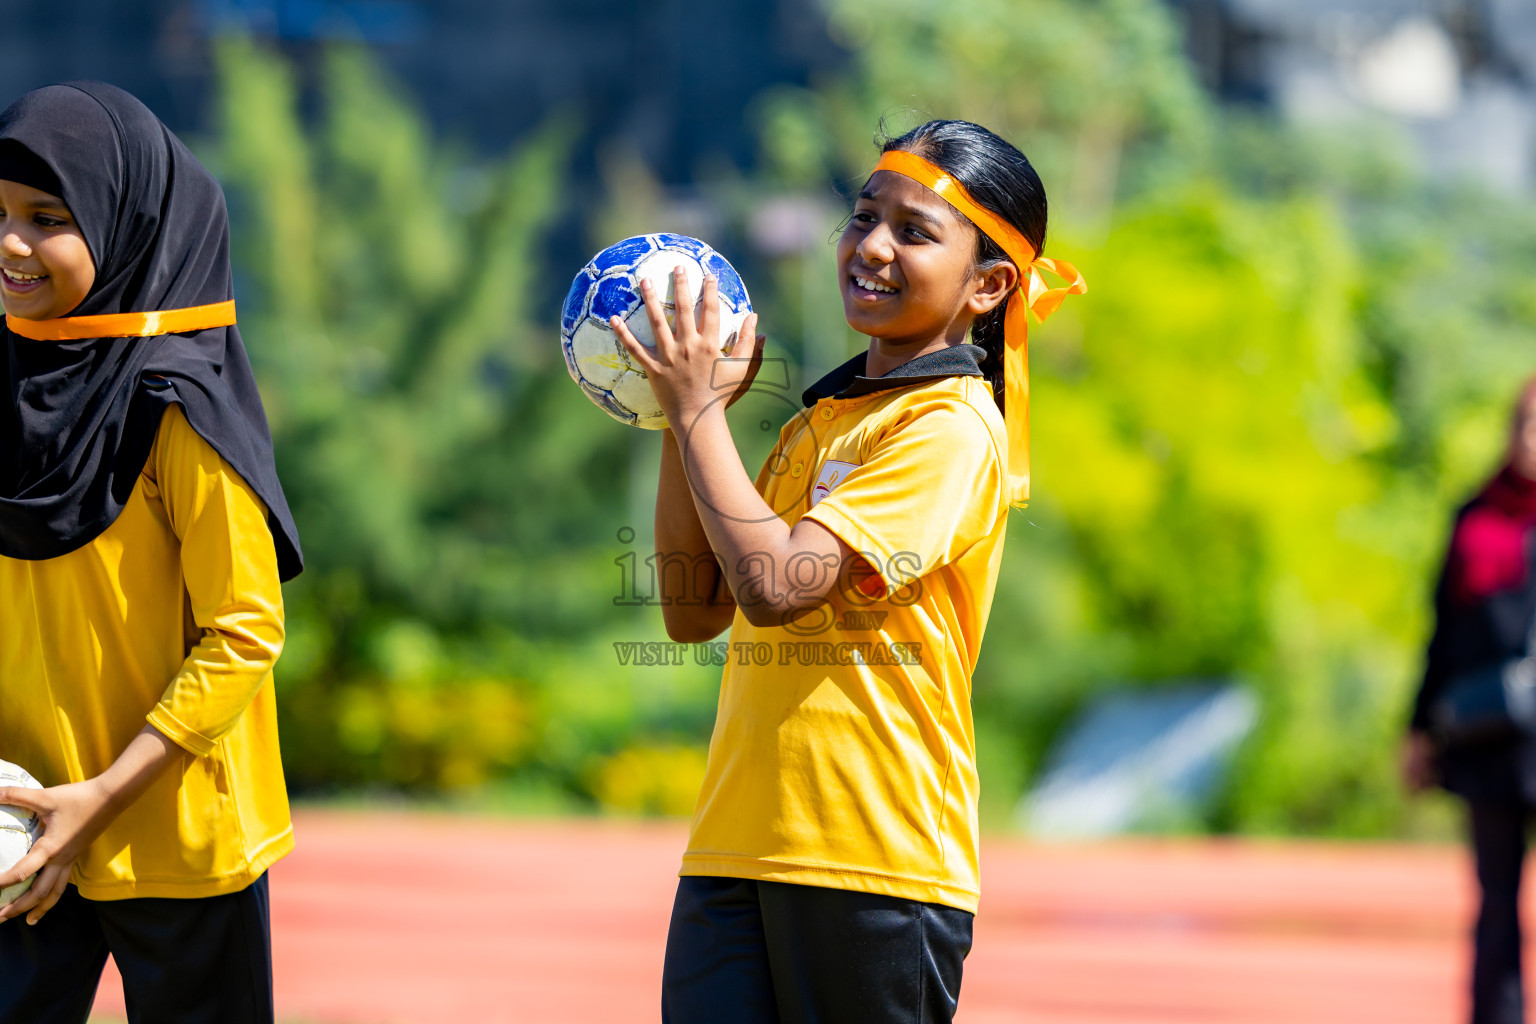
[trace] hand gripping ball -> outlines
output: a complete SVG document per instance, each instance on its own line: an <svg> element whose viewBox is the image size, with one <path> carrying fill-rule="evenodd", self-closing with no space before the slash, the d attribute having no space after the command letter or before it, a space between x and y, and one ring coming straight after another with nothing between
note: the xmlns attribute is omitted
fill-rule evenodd
<svg viewBox="0 0 1536 1024"><path fill-rule="evenodd" d="M9 805L0 805L0 872L7 871L22 859L42 833L42 823L32 811ZM10 762L0 761L0 788L7 787L44 788L27 771ZM31 876L14 885L0 890L0 907L7 905L27 892L36 876Z"/></svg>
<svg viewBox="0 0 1536 1024"><path fill-rule="evenodd" d="M726 259L704 242L678 234L658 233L630 237L599 252L576 276L562 307L561 345L568 371L587 397L616 420L646 429L662 429L668 424L642 369L634 364L609 324L609 316L618 315L641 342L654 348L654 336L641 298L640 281L650 279L666 310L668 323L675 326L674 270L680 265L685 268L690 294L698 300L705 271L716 275L721 303L722 355L734 345L740 326L752 309L743 281Z"/></svg>

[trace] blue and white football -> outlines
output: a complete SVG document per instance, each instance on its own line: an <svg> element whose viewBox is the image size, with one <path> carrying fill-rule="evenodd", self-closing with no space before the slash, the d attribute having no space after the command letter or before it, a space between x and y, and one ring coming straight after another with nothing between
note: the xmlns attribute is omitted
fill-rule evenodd
<svg viewBox="0 0 1536 1024"><path fill-rule="evenodd" d="M657 293L663 296L668 323L675 326L674 271L679 265L685 268L690 294L698 300L705 271L716 275L721 303L722 354L731 350L742 322L753 309L741 277L722 255L698 239L666 232L630 237L601 251L577 274L562 306L561 347L569 373L591 400L616 420L647 429L662 429L668 424L642 369L634 364L609 324L609 317L618 314L641 342L654 348L654 337L640 294L640 281L649 279Z"/></svg>

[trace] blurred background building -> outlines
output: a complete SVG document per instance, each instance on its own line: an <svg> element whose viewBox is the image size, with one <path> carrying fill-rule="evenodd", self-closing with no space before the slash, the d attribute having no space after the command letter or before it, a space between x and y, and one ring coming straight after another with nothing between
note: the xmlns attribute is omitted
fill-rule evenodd
<svg viewBox="0 0 1536 1024"><path fill-rule="evenodd" d="M63 0L20 8L0 43L0 96L71 78L101 78L139 95L173 130L194 135L209 131L215 70L210 42L221 34L242 33L274 43L312 71L316 53L328 43L363 42L396 77L444 138L469 142L485 154L504 150L553 112L580 123L583 137L568 168L574 188L591 189L599 182L602 158L639 158L666 184L684 187L677 203L688 207L687 187L711 160L746 166L755 154L755 136L745 111L756 94L776 83L807 84L816 73L836 67L842 56L813 0L701 4L678 0L496 0ZM585 256L579 240L560 253L568 262Z"/></svg>
<svg viewBox="0 0 1536 1024"><path fill-rule="evenodd" d="M195 132L207 126L212 69L208 41L220 32L240 31L279 41L296 54L327 40L360 40L371 45L443 131L493 150L506 147L552 109L567 109L585 120L590 140L628 140L666 182L687 183L705 159L724 157L745 167L753 157L754 137L744 113L753 97L771 84L804 84L841 66L847 54L832 38L817 0L700 4L677 0L500 0L60 0L17 8L0 43L0 95L72 77L99 77L139 94L174 130ZM1468 173L1504 189L1523 190L1532 186L1536 130L1536 6L1520 0L1167 0L1180 17L1188 53L1202 83L1224 102L1270 109L1298 123L1336 123L1370 111L1392 116L1410 128L1425 163L1447 174Z"/></svg>
<svg viewBox="0 0 1536 1024"><path fill-rule="evenodd" d="M1502 189L1523 193L1532 187L1536 136L1536 5L1520 0L1171 0L1182 18L1189 54L1204 85L1226 102L1267 107L1298 123L1341 123L1371 111L1399 119L1412 134L1420 159L1436 173L1470 175Z"/></svg>
<svg viewBox="0 0 1536 1024"><path fill-rule="evenodd" d="M299 57L330 41L366 42L446 135L473 140L486 151L503 150L554 109L582 119L589 139L624 139L668 181L689 181L701 159L722 156L745 164L756 146L744 112L753 96L775 82L806 83L819 71L835 67L841 57L813 0L704 4L675 0L239 0L62 0L17 9L0 43L0 93L10 97L35 86L79 76L107 79L139 95L176 131L198 132L208 126L213 70L210 40L221 33L240 32L272 40Z"/></svg>

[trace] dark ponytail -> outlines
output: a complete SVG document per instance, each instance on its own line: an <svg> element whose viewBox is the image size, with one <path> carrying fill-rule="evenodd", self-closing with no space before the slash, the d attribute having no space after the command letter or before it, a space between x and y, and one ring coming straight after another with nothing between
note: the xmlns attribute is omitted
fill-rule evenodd
<svg viewBox="0 0 1536 1024"><path fill-rule="evenodd" d="M1024 154L1001 137L974 123L957 120L932 120L881 145L882 152L900 150L916 154L941 168L959 182L976 202L1016 227L1039 255L1043 254L1047 223L1047 201L1042 181ZM1005 301L975 320L971 328L972 341L987 351L980 367L992 386L999 409L1004 411L1004 375L1003 362ZM977 231L977 269L984 270L1008 259L1002 249L984 233ZM1026 268L1020 267L1021 281Z"/></svg>

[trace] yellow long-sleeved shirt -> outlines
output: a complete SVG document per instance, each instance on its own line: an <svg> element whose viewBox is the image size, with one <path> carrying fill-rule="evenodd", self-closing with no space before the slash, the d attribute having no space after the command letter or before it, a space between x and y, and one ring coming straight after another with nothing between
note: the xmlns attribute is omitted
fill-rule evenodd
<svg viewBox="0 0 1536 1024"><path fill-rule="evenodd" d="M150 456L120 517L94 541L67 555L39 562L0 557L0 758L20 764L47 786L90 779L110 766L147 721L182 748L179 758L93 842L74 869L72 880L87 899L109 900L140 897L196 898L241 890L292 848L292 832L279 752L272 670L284 640L282 600L274 546L262 502L224 459L193 429L177 405L163 419Z"/></svg>

